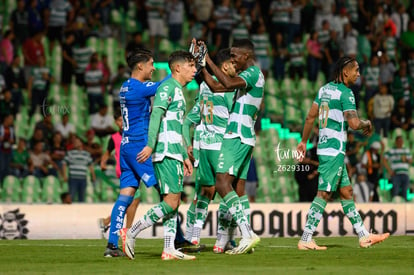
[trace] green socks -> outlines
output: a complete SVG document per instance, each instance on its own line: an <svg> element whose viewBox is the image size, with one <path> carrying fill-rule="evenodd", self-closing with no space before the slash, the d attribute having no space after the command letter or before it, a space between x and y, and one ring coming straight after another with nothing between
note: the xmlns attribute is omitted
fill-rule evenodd
<svg viewBox="0 0 414 275"><path fill-rule="evenodd" d="M311 241L312 240L312 236L316 229L323 215L324 210L326 206L326 201L320 198L316 197L315 198L310 207L308 214L308 216L304 230L301 240L307 242Z"/></svg>
<svg viewBox="0 0 414 275"><path fill-rule="evenodd" d="M356 209L355 204L353 200L341 200L341 204L344 212L350 221L359 238L361 238L365 236L369 236L369 232L366 229L364 225L361 217L359 213Z"/></svg>

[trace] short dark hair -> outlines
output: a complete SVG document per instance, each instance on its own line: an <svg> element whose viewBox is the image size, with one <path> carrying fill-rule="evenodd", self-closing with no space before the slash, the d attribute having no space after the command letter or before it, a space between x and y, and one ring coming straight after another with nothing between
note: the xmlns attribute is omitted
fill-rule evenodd
<svg viewBox="0 0 414 275"><path fill-rule="evenodd" d="M170 54L168 61L169 67L172 71L172 67L174 63L179 62L190 62L195 61L194 57L193 56L190 52L181 50L179 50Z"/></svg>
<svg viewBox="0 0 414 275"><path fill-rule="evenodd" d="M128 66L132 71L138 63L147 62L152 58L153 58L153 55L151 51L143 48L135 48L134 50L130 51L127 55L126 59Z"/></svg>
<svg viewBox="0 0 414 275"><path fill-rule="evenodd" d="M236 48L240 48L252 51L253 53L254 51L254 45L251 40L247 39L238 39L233 42L232 47Z"/></svg>
<svg viewBox="0 0 414 275"><path fill-rule="evenodd" d="M216 55L216 63L219 68L224 62L229 61L231 57L230 53L230 49L228 48L224 49L221 49Z"/></svg>

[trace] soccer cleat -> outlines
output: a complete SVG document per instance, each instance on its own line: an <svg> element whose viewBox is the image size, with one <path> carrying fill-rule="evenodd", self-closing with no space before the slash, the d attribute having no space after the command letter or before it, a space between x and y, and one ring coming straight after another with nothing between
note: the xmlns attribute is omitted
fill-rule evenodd
<svg viewBox="0 0 414 275"><path fill-rule="evenodd" d="M123 257L126 255L118 248L112 249L108 247L108 249L107 247L104 253L104 257L110 258L115 257Z"/></svg>
<svg viewBox="0 0 414 275"><path fill-rule="evenodd" d="M195 253L200 252L205 249L206 246L203 244L198 244L196 245L188 241L183 241L185 242L175 242L174 245L177 250L182 252L191 253Z"/></svg>
<svg viewBox="0 0 414 275"><path fill-rule="evenodd" d="M216 254L221 254L227 251L234 249L236 246L234 240L230 240L232 241L228 241L224 247L219 245L217 241L213 248L213 252Z"/></svg>
<svg viewBox="0 0 414 275"><path fill-rule="evenodd" d="M119 232L122 242L122 247L123 251L128 258L132 260L134 260L135 241L135 239L129 236L128 228L122 228Z"/></svg>
<svg viewBox="0 0 414 275"><path fill-rule="evenodd" d="M223 254L225 252L223 247L217 246L219 245L214 245L213 250L214 253L217 254Z"/></svg>
<svg viewBox="0 0 414 275"><path fill-rule="evenodd" d="M194 260L197 258L194 256L189 255L182 253L182 252L175 249L165 249L162 254L161 257L161 259L166 261L171 260Z"/></svg>
<svg viewBox="0 0 414 275"><path fill-rule="evenodd" d="M260 238L255 234L253 234L253 236L249 238L242 238L240 241L238 246L231 250L226 251L225 253L228 254L232 255L239 254L244 254L248 253L260 242Z"/></svg>
<svg viewBox="0 0 414 275"><path fill-rule="evenodd" d="M391 235L389 233L379 234L375 234L371 233L369 236L363 237L359 240L360 247L363 248L368 248L375 244L383 242L386 239Z"/></svg>
<svg viewBox="0 0 414 275"><path fill-rule="evenodd" d="M327 250L327 247L325 246L318 246L314 240L307 242L300 240L298 243L298 249L301 250Z"/></svg>

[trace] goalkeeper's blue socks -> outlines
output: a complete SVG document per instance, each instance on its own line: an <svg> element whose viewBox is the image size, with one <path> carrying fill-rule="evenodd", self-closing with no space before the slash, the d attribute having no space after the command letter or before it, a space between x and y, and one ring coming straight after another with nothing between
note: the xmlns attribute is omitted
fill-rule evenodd
<svg viewBox="0 0 414 275"><path fill-rule="evenodd" d="M112 248L113 249L118 247L118 242L119 236L118 234L119 230L123 228L123 223L126 211L126 210L133 200L133 196L119 195L119 196L113 207L111 215L111 223L110 227L108 243L108 247Z"/></svg>

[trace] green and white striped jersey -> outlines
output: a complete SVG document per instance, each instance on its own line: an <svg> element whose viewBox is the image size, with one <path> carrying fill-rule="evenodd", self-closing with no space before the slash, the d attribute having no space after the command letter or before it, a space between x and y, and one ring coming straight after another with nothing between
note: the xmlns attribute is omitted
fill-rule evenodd
<svg viewBox="0 0 414 275"><path fill-rule="evenodd" d="M410 150L407 148L392 148L384 154L385 159L387 160L390 165L391 169L396 173L394 174L409 174L409 163L405 162L402 160L405 155L406 160L410 160L411 158Z"/></svg>
<svg viewBox="0 0 414 275"><path fill-rule="evenodd" d="M50 69L47 67L35 67L32 69L33 83L32 89L37 90L43 90L46 88L48 81L43 78L43 74L49 75L50 76L51 74Z"/></svg>
<svg viewBox="0 0 414 275"><path fill-rule="evenodd" d="M251 19L249 15L246 15L244 19L246 21L243 21L241 15L237 13L235 13L234 16L234 20L236 24L232 31L233 40L246 39L248 39L250 35L249 34L249 28L251 25L252 24Z"/></svg>
<svg viewBox="0 0 414 275"><path fill-rule="evenodd" d="M288 51L290 55L290 64L295 67L304 65L305 62L304 57L305 48L302 42L296 43L293 42L288 45Z"/></svg>
<svg viewBox="0 0 414 275"><path fill-rule="evenodd" d="M87 177L88 172L88 168L93 162L92 158L89 152L85 150L71 150L66 153L66 154L63 160L63 163L67 164L67 165L69 169L69 177L73 179L86 179Z"/></svg>
<svg viewBox="0 0 414 275"><path fill-rule="evenodd" d="M266 33L261 33L263 34L253 34L251 35L251 39L254 45L255 51L255 55L258 57L268 57L268 49L270 46L270 44L268 36Z"/></svg>
<svg viewBox="0 0 414 275"><path fill-rule="evenodd" d="M289 12L285 10L292 7L291 6L291 2L287 0L275 0L271 2L270 7L270 11L274 11L272 13L272 17L271 19L272 23L283 23L288 24L290 19L289 16Z"/></svg>
<svg viewBox="0 0 414 275"><path fill-rule="evenodd" d="M393 37L387 37L385 40L385 50L387 54L387 55L390 59L395 61L396 59L396 54L397 42L395 38Z"/></svg>
<svg viewBox="0 0 414 275"><path fill-rule="evenodd" d="M78 65L74 68L74 72L79 74L84 73L89 62L90 57L93 53L94 51L95 50L89 47L79 47L73 49L74 58L77 64Z"/></svg>
<svg viewBox="0 0 414 275"><path fill-rule="evenodd" d="M164 10L165 6L165 0L147 0L145 5L147 6L145 7L153 8L147 12L147 15L149 19L161 19L163 18L162 15L159 10Z"/></svg>
<svg viewBox="0 0 414 275"><path fill-rule="evenodd" d="M373 66L368 66L364 71L363 76L366 87L369 87L374 88L379 86L379 82L380 72L379 66L371 67Z"/></svg>
<svg viewBox="0 0 414 275"><path fill-rule="evenodd" d="M246 87L239 90L236 95L236 100L231 111L224 138L229 139L240 137L242 143L255 147L256 138L254 128L255 123L257 118L257 114L260 108L261 102L263 97L265 81L264 77L259 67L255 66L251 66L238 75L246 82Z"/></svg>
<svg viewBox="0 0 414 275"><path fill-rule="evenodd" d="M340 154L345 154L346 147L348 123L345 119L344 114L345 111L356 111L355 98L352 91L342 83L338 83L330 82L320 88L314 102L319 105L319 139L317 147L317 154L325 156L336 156Z"/></svg>
<svg viewBox="0 0 414 275"><path fill-rule="evenodd" d="M199 102L201 118L200 129L200 149L213 150L221 150L221 145L228 121L230 111L233 105L234 92L222 93L213 93L205 82L200 83Z"/></svg>
<svg viewBox="0 0 414 275"><path fill-rule="evenodd" d="M199 160L200 140L201 127L200 124L201 120L200 113L200 107L198 98L196 98L196 101L193 107L186 117L185 120L191 121L191 123L195 126L193 136L193 155L195 159L194 163L194 167L198 167Z"/></svg>
<svg viewBox="0 0 414 275"><path fill-rule="evenodd" d="M169 157L181 161L183 161L184 144L182 132L183 119L186 109L186 104L182 89L182 85L176 80L174 78L170 78L165 81L158 87L153 104L153 108L161 108L166 111L162 119L153 156L153 162L163 161L164 157Z"/></svg>

